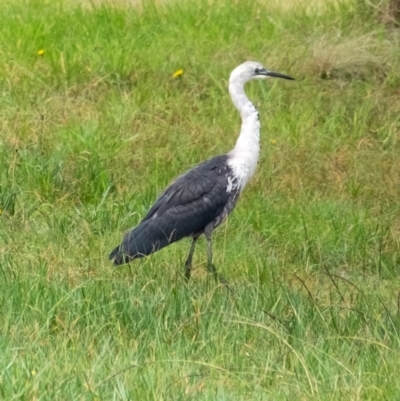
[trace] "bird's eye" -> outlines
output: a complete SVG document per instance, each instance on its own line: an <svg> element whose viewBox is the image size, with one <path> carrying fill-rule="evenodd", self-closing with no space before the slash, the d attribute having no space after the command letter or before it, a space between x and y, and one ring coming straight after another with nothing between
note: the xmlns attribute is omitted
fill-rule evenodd
<svg viewBox="0 0 400 401"><path fill-rule="evenodd" d="M255 69L255 74L259 74L260 73L260 69L258 68Z"/></svg>

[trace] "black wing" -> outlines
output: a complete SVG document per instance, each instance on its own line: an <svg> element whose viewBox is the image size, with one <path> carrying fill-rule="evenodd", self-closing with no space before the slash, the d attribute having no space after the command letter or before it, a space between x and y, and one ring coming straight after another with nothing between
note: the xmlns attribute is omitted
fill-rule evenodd
<svg viewBox="0 0 400 401"><path fill-rule="evenodd" d="M185 237L201 234L206 226L215 220L222 214L232 195L228 190L228 178L231 172L227 164L227 155L213 158L197 166L175 180L162 194L139 225L126 234L122 242L110 255L116 265L126 263L132 259L148 255L168 245Z"/></svg>

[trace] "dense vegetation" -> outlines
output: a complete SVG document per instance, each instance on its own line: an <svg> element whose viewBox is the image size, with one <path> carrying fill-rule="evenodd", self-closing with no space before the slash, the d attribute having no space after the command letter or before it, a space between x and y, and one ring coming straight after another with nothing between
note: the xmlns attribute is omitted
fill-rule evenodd
<svg viewBox="0 0 400 401"><path fill-rule="evenodd" d="M278 3L224 0L175 2L165 5L146 3L142 6L11 0L0 7L0 299L0 398L7 400L329 400L392 400L400 398L400 201L400 35L395 23L374 2L352 1L279 7ZM234 297L205 274L205 241L199 243L193 282L184 285L183 266L190 241L180 242L142 261L114 270L106 258L126 230L138 223L162 189L177 175L204 159L232 149L241 124L227 92L227 79L232 68L249 58L260 61L271 69L294 76L296 81L251 82L246 90L259 109L262 122L262 152L258 170L228 222L215 233L215 263L236 291ZM174 79L173 75L178 68L185 72Z"/></svg>

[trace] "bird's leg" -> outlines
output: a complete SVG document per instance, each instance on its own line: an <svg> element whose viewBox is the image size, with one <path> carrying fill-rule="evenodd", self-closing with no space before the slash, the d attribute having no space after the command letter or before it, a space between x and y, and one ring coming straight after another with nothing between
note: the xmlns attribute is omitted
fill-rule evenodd
<svg viewBox="0 0 400 401"><path fill-rule="evenodd" d="M198 239L198 235L197 237L193 237L193 238L190 249L189 254L185 263L185 276L186 282L188 282L190 278L192 265L192 260L195 249L196 243Z"/></svg>
<svg viewBox="0 0 400 401"><path fill-rule="evenodd" d="M219 282L224 285L229 289L229 287L228 283L224 277L218 273L215 266L212 262L212 245L211 234L206 233L207 245L207 268L209 272L213 273L215 279L217 283Z"/></svg>

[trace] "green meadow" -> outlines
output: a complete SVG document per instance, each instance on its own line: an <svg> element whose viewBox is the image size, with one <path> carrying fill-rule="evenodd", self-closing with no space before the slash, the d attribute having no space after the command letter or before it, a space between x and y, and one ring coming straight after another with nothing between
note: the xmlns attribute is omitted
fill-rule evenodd
<svg viewBox="0 0 400 401"><path fill-rule="evenodd" d="M12 0L1 3L0 15L0 400L400 400L400 30L392 9L383 1L285 2L262 0L219 1L126 2ZM200 240L194 258L193 279L186 286L183 266L191 242L186 239L131 265L113 268L107 256L126 231L137 224L167 184L191 166L234 147L241 121L226 88L231 70L246 60L260 61L269 69L294 76L296 81L270 80L247 83L247 93L260 112L262 149L258 169L227 222L214 233L214 263L235 291L232 295L206 272L205 238Z"/></svg>

